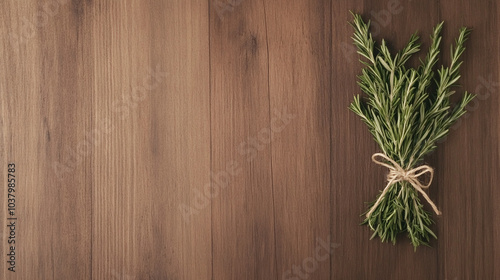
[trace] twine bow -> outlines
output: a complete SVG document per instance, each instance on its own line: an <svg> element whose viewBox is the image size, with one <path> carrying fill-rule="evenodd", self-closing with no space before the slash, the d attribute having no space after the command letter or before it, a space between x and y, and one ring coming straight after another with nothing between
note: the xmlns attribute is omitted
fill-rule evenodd
<svg viewBox="0 0 500 280"><path fill-rule="evenodd" d="M380 203L385 194L388 190L391 185L397 182L406 181L410 183L416 190L422 194L422 195L432 207L434 211L437 215L441 215L441 213L436 206L428 196L423 190L429 188L432 182L434 169L427 165L423 165L410 170L405 170L396 162L384 154L382 153L376 153L372 155L372 161L375 163L389 168L389 174L387 175L387 179L388 183L375 203L365 217L369 218L373 212ZM426 173L430 173L430 179L428 183L424 185L420 182L418 178ZM377 160L377 158L381 158L391 163L390 164Z"/></svg>

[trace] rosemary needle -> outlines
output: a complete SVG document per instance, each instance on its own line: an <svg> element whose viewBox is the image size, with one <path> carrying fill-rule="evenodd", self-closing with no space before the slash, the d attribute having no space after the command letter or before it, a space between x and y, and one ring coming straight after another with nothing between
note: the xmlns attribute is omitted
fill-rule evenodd
<svg viewBox="0 0 500 280"><path fill-rule="evenodd" d="M385 156L393 160L406 171L416 167L423 161L424 157L436 148L436 142L446 136L452 124L466 112L465 107L475 97L466 91L458 104L451 104L450 97L455 93L454 89L460 77L459 69L462 63L459 59L465 49L464 44L470 32L468 28L461 28L457 39L451 49L451 62L448 67L442 66L436 71L434 68L440 52L442 22L435 27L431 36L432 43L426 56L417 69L411 68L405 65L412 55L420 50L419 36L413 34L404 48L395 55L391 54L384 39L377 46L369 31L370 22L365 23L359 15L351 12L354 18L351 24L354 30L353 40L358 52L362 57L361 62L364 68L358 78L358 84L365 96L355 96L349 108L362 119L367 126ZM370 210L375 204L375 207L363 223L368 225L374 232L372 238L378 236L383 242L388 241L396 243L397 234L406 232L415 249L420 245L428 245L431 237L438 238L430 228L433 221L430 213L424 210L417 191L409 182L402 180L389 185L383 197L377 205L374 201L368 205Z"/></svg>

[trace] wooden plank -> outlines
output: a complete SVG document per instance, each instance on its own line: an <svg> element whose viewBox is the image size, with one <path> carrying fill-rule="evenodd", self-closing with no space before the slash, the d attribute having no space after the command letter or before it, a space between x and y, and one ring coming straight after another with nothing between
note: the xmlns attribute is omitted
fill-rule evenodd
<svg viewBox="0 0 500 280"><path fill-rule="evenodd" d="M93 199L93 279L206 279L211 273L211 245L210 212L205 210L195 214L182 212L182 205L188 208L194 204L196 190L210 181L210 136L208 52L208 5L197 1L122 1L118 2L98 1L93 4L95 16L93 23L96 77L94 106L97 120L109 120L111 128L94 154L95 181Z"/></svg>
<svg viewBox="0 0 500 280"><path fill-rule="evenodd" d="M272 156L274 199L276 215L276 250L278 279L328 279L330 275L330 252L336 250L337 244L332 249L330 243L336 243L337 237L330 235L330 102L332 95L330 86L331 16L331 1L267 1L265 4L269 51L269 80L270 106L274 111L282 112L283 126L277 129L272 145Z"/></svg>
<svg viewBox="0 0 500 280"><path fill-rule="evenodd" d="M196 205L197 195L210 181L210 91L209 58L209 7L207 2L194 0L184 0L170 1L156 0L151 7L152 19L152 34L151 41L152 47L151 66L156 67L157 63L163 64L168 75L164 86L159 87L157 93L152 95L151 104L152 108L150 120L153 134L149 148L156 157L150 162L156 166L152 182L159 188L150 193L154 206L152 211L159 214L151 220L154 228L164 234L155 233L155 237L150 244L155 263L151 270L156 272L167 264L164 273L152 279L210 279L212 268L211 212L201 210L193 216L185 217L179 202L191 206ZM159 260L154 256L167 255ZM159 198L154 197L163 192Z"/></svg>
<svg viewBox="0 0 500 280"><path fill-rule="evenodd" d="M373 182L383 182L383 176L378 176L378 170L374 168L369 159L370 155L376 150L376 146L364 124L360 122L354 114L347 109L352 99L354 94L361 93L356 83L356 76L361 70L358 60L358 55L352 44L352 27L347 23L353 20L348 10L362 14L365 10L362 1L352 3L348 1L334 1L332 8L332 93L331 104L332 108L331 127L332 150L331 169L332 183L331 187L332 219L331 230L332 234L341 245L331 257L331 279L346 279L350 278L361 279L366 278L368 274L375 275L375 265L366 251L376 246L378 241L368 241L369 231L359 226L361 221L360 214L364 212L365 208L364 202L369 201L379 186ZM367 16L365 11L365 21Z"/></svg>
<svg viewBox="0 0 500 280"><path fill-rule="evenodd" d="M90 46L86 43L92 37L87 24L89 16L85 3L76 6L63 1L40 5L38 1L6 1L0 13L2 24L2 41L0 49L1 69L0 79L1 125L2 135L1 170L2 193L0 205L2 224L7 225L7 186L7 163L15 163L16 188L15 233L15 243L7 244L11 229L3 225L1 246L2 268L0 279L89 279L91 271L91 205L92 177L90 149L82 144L85 138L85 132L90 130L95 119L92 113L92 55ZM15 246L16 264L15 273L9 272L5 256L12 252L7 246Z"/></svg>
<svg viewBox="0 0 500 280"><path fill-rule="evenodd" d="M464 87L458 91L468 90L478 94L474 102L468 107L470 111L464 119L452 128L452 132L446 141L438 151L441 168L437 170L437 182L443 190L439 200L444 214L440 222L442 229L440 233L439 252L440 279L497 279L500 275L498 268L500 247L500 226L498 213L500 200L500 193L497 186L500 178L499 145L499 102L500 74L498 54L500 50L500 44L497 37L491 35L500 32L498 24L500 8L496 2L441 1L440 6L442 17L446 22L444 44L449 45L456 36L459 27L465 25L474 29L466 46L461 83ZM447 58L450 52L445 52Z"/></svg>
<svg viewBox="0 0 500 280"><path fill-rule="evenodd" d="M345 279L352 278L363 279L375 277L382 279L436 279L438 271L436 260L438 256L436 242L432 242L433 248L420 247L415 254L406 236L401 236L396 245L381 243L379 239L369 240L372 233L367 226L358 226L364 220L360 216L366 209L365 203L373 200L386 183L385 175L388 171L372 163L371 155L379 150L365 124L360 121L358 117L347 109L355 94L362 93L356 83L356 76L360 73L362 66L358 61L359 58L351 44L352 28L345 22L353 20L348 9L362 14L364 19L373 21L371 30L375 40L386 39L392 51L398 50L406 44L411 34L418 30L423 44L422 49L425 54L429 44L429 36L435 24L439 23L438 8L435 2L429 1L367 1L363 4L340 1L334 7L332 16L333 22L332 36L333 44L332 93L336 95L332 100L332 170L332 196L333 214L332 235L336 237L342 245L338 253L332 256L332 279ZM434 200L438 197L436 183L434 183L429 194ZM434 157L428 157L427 163L435 167Z"/></svg>
<svg viewBox="0 0 500 280"><path fill-rule="evenodd" d="M224 1L214 1L211 6L210 14L211 92L212 170L213 178L212 188L213 264L213 279L276 279L274 222L270 133L270 121L271 115L269 103L267 39L263 1L233 1L231 5Z"/></svg>

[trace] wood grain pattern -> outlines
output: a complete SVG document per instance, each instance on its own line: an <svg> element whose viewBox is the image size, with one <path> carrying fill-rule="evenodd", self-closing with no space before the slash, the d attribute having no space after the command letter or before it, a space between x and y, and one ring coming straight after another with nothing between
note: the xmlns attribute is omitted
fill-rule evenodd
<svg viewBox="0 0 500 280"><path fill-rule="evenodd" d="M0 11L0 153L2 190L0 200L2 269L0 279L279 279L500 279L500 191L498 187L500 163L500 38L500 5L493 1L440 0L313 1L183 0L43 0L7 0ZM478 95L467 116L455 125L447 139L425 160L437 170L429 194L443 212L434 225L439 239L415 252L404 235L395 246L368 239L372 232L360 224L365 202L372 200L384 184L386 171L370 162L370 155L379 150L364 124L346 108L359 90L355 79L361 68L351 42L350 10L361 13L365 19L371 19L376 39L386 38L392 50L402 47L416 29L422 37L424 51L428 48L430 31L437 22L445 20L442 62L449 63L449 47L462 24L474 28L464 56L462 87ZM7 163L16 163L16 273L8 271L9 241L7 187Z"/></svg>
<svg viewBox="0 0 500 280"><path fill-rule="evenodd" d="M213 6L210 22L211 43L210 47L211 61L211 95L212 171L215 177L221 177L218 182L212 181L213 188L217 190L212 200L213 266L213 279L255 279L276 278L274 216L271 153L271 147L266 134L270 124L267 37L263 2L247 1L235 8L234 13L229 13L219 6Z"/></svg>
<svg viewBox="0 0 500 280"><path fill-rule="evenodd" d="M102 72L96 75L96 105L99 120L109 117L113 127L101 149L95 152L95 184L93 200L93 278L142 279L202 279L211 274L210 212L201 211L187 220L179 209L180 204L190 207L195 203L195 191L209 181L210 168L209 95L207 5L193 1L149 1L108 2L93 3L94 14L96 18L93 26L96 39L95 45L97 69Z"/></svg>
<svg viewBox="0 0 500 280"><path fill-rule="evenodd" d="M287 113L285 127L276 136L272 143L273 159L273 180L276 223L276 250L278 279L310 278L327 279L330 273L329 256L330 248L322 248L318 238L324 242L333 242L330 232L330 122L330 89L331 7L328 1L288 1L266 1L266 20L268 25L270 100L272 110ZM318 247L320 253L315 252Z"/></svg>
<svg viewBox="0 0 500 280"><path fill-rule="evenodd" d="M94 122L91 90L92 80L92 59L87 59L92 47L87 43L92 35L84 24L88 16L71 3L57 6L57 17L46 14L32 1L8 1L1 15L4 28L2 34L1 62L2 158L2 193L1 200L2 222L2 279L90 279L92 266L91 261L91 215L93 179L91 168L92 157L79 156L90 153L79 142L85 137L84 133L92 128ZM16 211L15 243L6 243L11 232L7 226L7 162L16 164ZM7 256L10 246L15 246L16 262L15 273L8 271ZM64 165L56 175L53 169L56 164Z"/></svg>
<svg viewBox="0 0 500 280"><path fill-rule="evenodd" d="M499 69L500 61L498 55L500 48L498 39L490 36L499 32L498 19L499 7L496 2L485 2L480 5L465 1L442 1L442 19L462 18L461 22L449 20L445 33L446 37L445 44L450 44L457 28L464 23L474 28L464 58L462 85L477 94L476 100L469 105L469 113L460 123L456 124L450 136L437 152L439 170L437 184L446 188L440 192L440 203L444 213L440 223L439 261L440 277L473 279L499 278L498 253L500 249L499 216L495 214L495 208L500 203L500 198L496 182L500 179L499 174L500 164L498 154L498 136L500 114L498 105L500 89Z"/></svg>

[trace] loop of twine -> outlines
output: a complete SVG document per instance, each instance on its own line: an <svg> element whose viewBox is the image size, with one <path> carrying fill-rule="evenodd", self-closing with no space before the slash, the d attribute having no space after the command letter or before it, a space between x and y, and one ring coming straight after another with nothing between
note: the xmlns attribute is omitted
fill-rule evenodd
<svg viewBox="0 0 500 280"><path fill-rule="evenodd" d="M406 181L410 183L427 201L431 206L437 215L441 215L441 213L436 206L428 196L423 190L429 188L432 182L434 172L433 168L427 165L423 165L410 170L405 170L396 162L384 154L382 153L376 153L372 155L372 161L377 164L387 167L389 170L389 174L387 175L387 179L388 183L375 203L370 210L366 215L367 218L369 218L373 212L380 203L385 194L388 190L390 186L394 183L402 181ZM426 173L430 173L430 179L428 183L424 185L420 182L418 178ZM377 160L377 158L381 158L391 163L391 164L386 163L382 161Z"/></svg>

